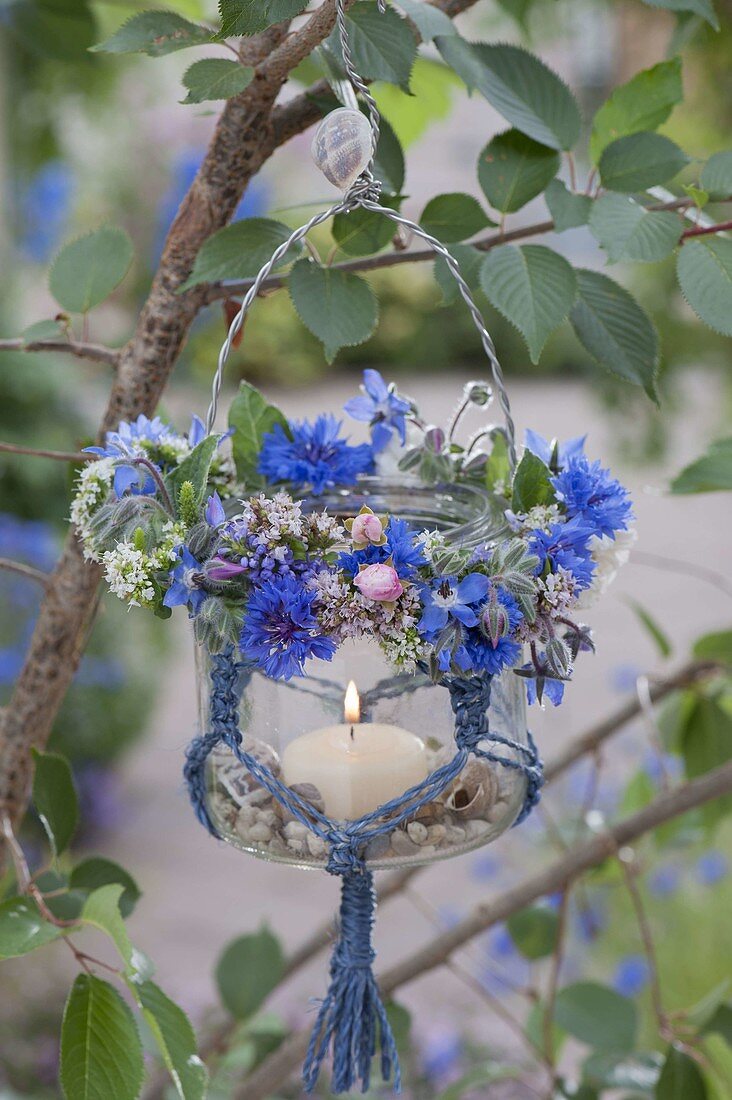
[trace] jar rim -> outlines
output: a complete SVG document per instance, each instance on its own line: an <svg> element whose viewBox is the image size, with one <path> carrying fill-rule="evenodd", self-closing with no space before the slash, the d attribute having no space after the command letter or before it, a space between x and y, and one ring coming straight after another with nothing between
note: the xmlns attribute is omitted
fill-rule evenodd
<svg viewBox="0 0 732 1100"><path fill-rule="evenodd" d="M353 516L365 504L377 513L386 512L429 530L439 529L451 545L472 547L506 534L508 527L505 517L505 500L477 485L450 483L427 484L418 480L374 475L361 475L354 486L336 487L318 495L304 494L298 497L306 511L325 509L338 516Z"/></svg>

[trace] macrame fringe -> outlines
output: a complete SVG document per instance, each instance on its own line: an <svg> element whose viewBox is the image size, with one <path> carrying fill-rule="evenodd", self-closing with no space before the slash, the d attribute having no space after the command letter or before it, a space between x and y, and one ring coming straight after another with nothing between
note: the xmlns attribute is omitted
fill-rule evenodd
<svg viewBox="0 0 732 1100"><path fill-rule="evenodd" d="M311 1038L303 1070L305 1092L311 1093L316 1085L322 1063L331 1048L333 1064L331 1090L336 1093L348 1092L359 1084L362 1092L369 1090L372 1060L379 1045L381 1056L381 1074L385 1083L393 1077L393 1090L401 1092L400 1066L394 1038L372 969L375 956L372 940L376 901L372 874L364 868L350 870L343 875L338 939L331 960L329 989L321 1005Z"/></svg>

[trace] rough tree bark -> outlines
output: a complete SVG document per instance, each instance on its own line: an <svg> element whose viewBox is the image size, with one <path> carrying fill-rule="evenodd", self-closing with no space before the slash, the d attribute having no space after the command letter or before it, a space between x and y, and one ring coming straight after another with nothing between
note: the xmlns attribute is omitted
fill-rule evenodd
<svg viewBox="0 0 732 1100"><path fill-rule="evenodd" d="M329 34L335 22L334 0L326 0L294 33L286 23L267 30L248 43L247 62L254 65L256 74L244 93L226 103L201 166L169 230L160 263L130 340L119 352L115 379L99 430L99 437L123 420L153 414L183 346L193 320L206 301L205 287L196 287L181 295L177 291L190 273L197 254L206 239L229 222L252 178L278 147L318 119L320 113L306 94L277 109L274 104L291 71ZM0 713L0 812L17 825L27 805L31 771L30 750L46 744L61 703L76 671L95 612L100 568L85 562L75 537L70 532L47 588L25 661L8 705ZM472 5L476 0L435 0L435 5L452 17ZM4 846L0 838L0 870L4 862Z"/></svg>

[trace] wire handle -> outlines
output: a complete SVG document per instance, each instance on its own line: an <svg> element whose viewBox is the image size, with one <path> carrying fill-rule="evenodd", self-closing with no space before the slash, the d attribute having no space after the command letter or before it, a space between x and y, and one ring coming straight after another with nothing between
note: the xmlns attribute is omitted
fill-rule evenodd
<svg viewBox="0 0 732 1100"><path fill-rule="evenodd" d="M374 176L374 160L380 132L380 117L377 105L366 84L355 68L348 40L344 0L335 0L336 21L346 73L355 90L360 93L367 105L372 139L371 159L364 170L349 188L343 198L293 231L286 241L280 244L260 270L245 295L238 312L232 321L219 353L206 420L206 433L211 434L215 422L226 363L236 337L252 304L266 280L291 247L305 238L311 230L339 214L361 208L384 216L421 239L445 262L469 310L478 332L491 369L491 374L505 423L508 458L511 471L516 467L516 433L503 373L493 341L481 312L455 258L444 244L417 224L379 202L381 184ZM385 12L385 0L378 0L378 11Z"/></svg>

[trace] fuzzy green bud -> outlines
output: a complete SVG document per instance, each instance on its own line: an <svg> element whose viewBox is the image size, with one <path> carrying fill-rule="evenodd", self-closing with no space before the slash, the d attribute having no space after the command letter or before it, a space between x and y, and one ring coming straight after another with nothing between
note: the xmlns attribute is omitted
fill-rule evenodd
<svg viewBox="0 0 732 1100"><path fill-rule="evenodd" d="M180 487L178 497L178 512L181 520L187 529L196 525L199 521L199 509L193 484L189 481L185 481Z"/></svg>
<svg viewBox="0 0 732 1100"><path fill-rule="evenodd" d="M142 552L146 551L146 538L145 533L142 527L138 526L135 530L133 536L133 544L135 549Z"/></svg>

